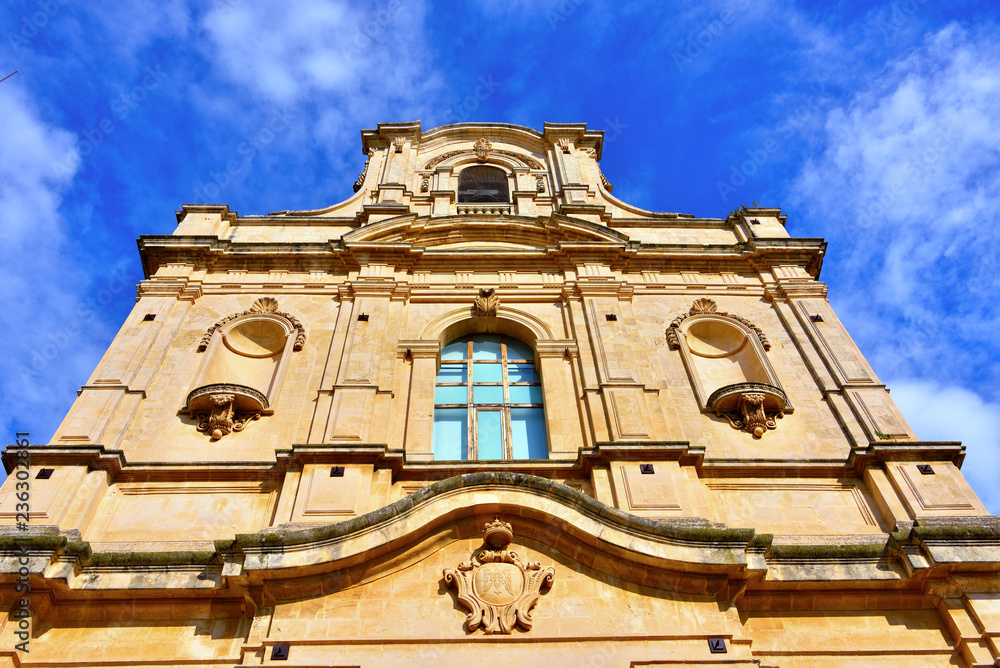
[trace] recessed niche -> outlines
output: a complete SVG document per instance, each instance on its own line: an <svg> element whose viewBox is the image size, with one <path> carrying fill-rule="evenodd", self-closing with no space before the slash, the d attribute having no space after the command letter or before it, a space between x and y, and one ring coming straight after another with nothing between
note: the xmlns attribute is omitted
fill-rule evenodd
<svg viewBox="0 0 1000 668"><path fill-rule="evenodd" d="M227 348L241 355L256 358L270 357L281 353L285 347L287 335L285 330L279 323L269 320L250 320L239 324L228 331L224 336L224 341Z"/></svg>

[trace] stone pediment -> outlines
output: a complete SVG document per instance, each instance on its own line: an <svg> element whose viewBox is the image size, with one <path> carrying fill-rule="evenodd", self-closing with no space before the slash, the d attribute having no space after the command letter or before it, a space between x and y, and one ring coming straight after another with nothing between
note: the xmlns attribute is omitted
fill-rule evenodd
<svg viewBox="0 0 1000 668"><path fill-rule="evenodd" d="M352 231L342 237L345 247L357 244L406 244L421 248L466 249L487 247L537 249L568 244L584 244L620 246L629 242L629 238L620 232L591 222L564 216L541 217L456 215L436 217L420 216L400 216L368 225Z"/></svg>

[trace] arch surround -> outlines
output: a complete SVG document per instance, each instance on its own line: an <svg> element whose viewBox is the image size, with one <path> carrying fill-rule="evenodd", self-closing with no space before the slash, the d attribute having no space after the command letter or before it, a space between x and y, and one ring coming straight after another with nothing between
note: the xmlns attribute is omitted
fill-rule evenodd
<svg viewBox="0 0 1000 668"><path fill-rule="evenodd" d="M463 336L481 333L502 334L519 340L534 349L536 367L541 379L549 458L576 458L580 443L586 443L575 399L575 381L570 360L578 354L575 340L555 338L549 326L533 314L501 305L496 316L474 316L471 303L469 307L452 310L434 319L425 326L417 340L403 340L399 342L398 357L411 359L408 413L404 445L408 459L415 461L433 461L432 437L434 408L433 390L439 369L441 348L450 341Z"/></svg>

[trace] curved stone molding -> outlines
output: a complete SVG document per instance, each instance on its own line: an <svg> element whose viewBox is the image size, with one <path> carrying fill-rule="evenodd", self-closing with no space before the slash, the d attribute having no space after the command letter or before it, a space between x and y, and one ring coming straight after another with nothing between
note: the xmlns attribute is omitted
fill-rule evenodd
<svg viewBox="0 0 1000 668"><path fill-rule="evenodd" d="M490 147L486 152L488 160L488 155L502 155L517 160L521 162L531 169L540 170L544 169L542 163L528 156L503 149L493 148L491 144ZM423 170L427 170L432 169L441 163L451 158L461 155L474 154L478 162L485 162L486 160L479 158L480 150L459 149L442 154L430 160L424 165Z"/></svg>
<svg viewBox="0 0 1000 668"><path fill-rule="evenodd" d="M766 351L770 350L771 344L762 330L750 321L738 315L718 311L716 303L712 299L702 298L694 302L689 312L676 317L670 324L666 330L666 338L670 349L675 350L680 349L680 342L678 334L680 325L689 317L702 314L708 314L733 320L739 322L752 330Z"/></svg>
<svg viewBox="0 0 1000 668"><path fill-rule="evenodd" d="M482 550L469 561L459 564L457 569L444 569L443 574L446 584L458 588L458 601L469 609L465 624L470 631L475 631L481 626L486 634L500 633L511 634L516 625L529 631L532 625L531 610L539 599L541 588L551 586L554 579L554 566L542 568L539 562L524 562L515 551L506 549L513 536L512 525L498 519L486 524L483 533L485 543L494 549Z"/></svg>
<svg viewBox="0 0 1000 668"><path fill-rule="evenodd" d="M254 314L267 313L282 317L288 321L296 331L296 337L293 347L293 351L301 351L304 345L306 337L304 327L295 317L285 312L278 311L278 303L276 299L269 297L264 297L256 300L250 308L244 312L227 316L217 322L207 330L198 345L197 352L205 352L215 332L228 323L238 318Z"/></svg>

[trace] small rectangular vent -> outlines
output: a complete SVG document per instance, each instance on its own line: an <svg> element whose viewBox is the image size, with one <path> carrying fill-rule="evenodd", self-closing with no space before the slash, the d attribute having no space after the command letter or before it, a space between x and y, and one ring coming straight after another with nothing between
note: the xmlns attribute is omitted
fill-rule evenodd
<svg viewBox="0 0 1000 668"><path fill-rule="evenodd" d="M36 479L50 479L55 469L49 468L41 468L36 475Z"/></svg>
<svg viewBox="0 0 1000 668"><path fill-rule="evenodd" d="M930 475L934 474L933 468L928 464L919 464L917 467L921 474L926 475Z"/></svg>
<svg viewBox="0 0 1000 668"><path fill-rule="evenodd" d="M727 653L726 643L724 638L709 638L708 640L709 648L711 653Z"/></svg>
<svg viewBox="0 0 1000 668"><path fill-rule="evenodd" d="M654 474L654 468L652 464L640 464L639 468L641 474Z"/></svg>
<svg viewBox="0 0 1000 668"><path fill-rule="evenodd" d="M820 322L824 322L822 315L816 314L811 316L811 320L818 323Z"/></svg>
<svg viewBox="0 0 1000 668"><path fill-rule="evenodd" d="M369 315L363 313L358 316L357 320L360 322L368 322L369 320Z"/></svg>
<svg viewBox="0 0 1000 668"><path fill-rule="evenodd" d="M277 644L272 647L271 658L272 661L286 661L289 659L290 649L290 644Z"/></svg>
<svg viewBox="0 0 1000 668"><path fill-rule="evenodd" d="M154 321L156 316L156 314L152 313L148 313L143 317L143 321L146 322Z"/></svg>
<svg viewBox="0 0 1000 668"><path fill-rule="evenodd" d="M615 314L607 314L606 316L606 320L609 321L617 321L617 315Z"/></svg>
<svg viewBox="0 0 1000 668"><path fill-rule="evenodd" d="M344 477L345 473L345 466L332 466L330 472L330 477Z"/></svg>

